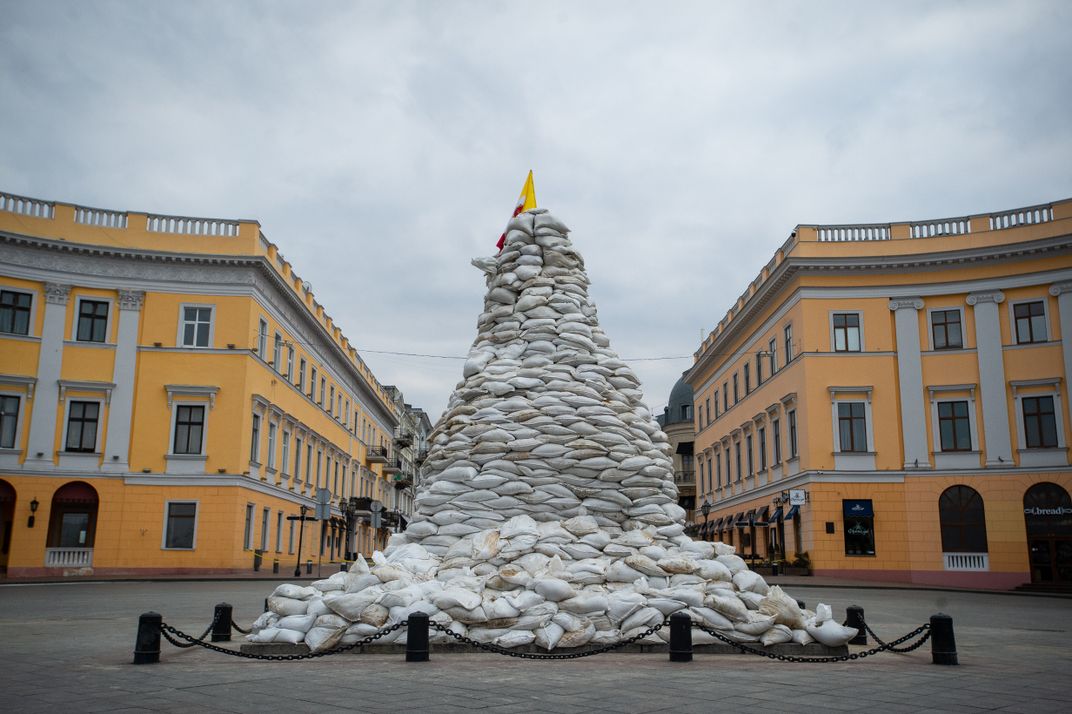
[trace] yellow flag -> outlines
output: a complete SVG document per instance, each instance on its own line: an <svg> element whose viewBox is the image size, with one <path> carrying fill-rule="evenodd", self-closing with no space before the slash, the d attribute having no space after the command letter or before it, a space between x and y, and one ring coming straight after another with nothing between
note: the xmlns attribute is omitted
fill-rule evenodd
<svg viewBox="0 0 1072 714"><path fill-rule="evenodd" d="M516 216L523 212L537 207L533 176L532 170L530 170L521 192L514 210L512 216ZM505 243L505 231L500 237L497 243L497 248L501 251Z"/></svg>

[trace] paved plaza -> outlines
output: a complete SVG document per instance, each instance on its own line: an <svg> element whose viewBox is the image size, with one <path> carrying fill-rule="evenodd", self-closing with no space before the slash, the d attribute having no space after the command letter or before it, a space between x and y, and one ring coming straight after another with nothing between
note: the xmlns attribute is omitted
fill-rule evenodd
<svg viewBox="0 0 1072 714"><path fill-rule="evenodd" d="M909 655L884 654L845 664L785 664L745 655L697 655L692 663L671 664L666 654L610 654L578 660L533 662L486 654L434 654L430 663L406 664L402 655L339 655L310 661L274 663L232 658L202 650L179 650L164 642L160 665L130 665L138 614L155 608L170 624L197 635L205 629L217 601L231 602L237 622L248 627L274 585L266 582L133 582L0 585L0 686L4 711L37 712L156 711L293 712L363 711L374 712L605 712L968 711L1071 712L1072 658L1068 644L1072 621L1072 600L1039 596L920 590L854 589L792 586L789 591L812 607L818 602L830 603L839 619L851 603L864 607L871 627L889 639L904 634L940 610L954 617L961 667L932 666L928 645Z"/></svg>

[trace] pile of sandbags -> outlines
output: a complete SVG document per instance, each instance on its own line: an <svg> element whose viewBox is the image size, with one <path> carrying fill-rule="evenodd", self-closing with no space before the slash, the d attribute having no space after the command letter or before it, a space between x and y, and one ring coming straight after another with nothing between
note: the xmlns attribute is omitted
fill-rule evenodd
<svg viewBox="0 0 1072 714"><path fill-rule="evenodd" d="M683 534L685 510L678 506L668 442L644 405L635 373L612 351L589 300L583 261L571 245L565 226L543 209L534 209L511 220L501 254L474 262L487 273L487 296L464 373L431 437L426 478L416 498L417 514L404 533L394 536L385 552L309 587L281 585L269 599L269 611L257 620L251 639L257 642L304 642L317 651L359 640L420 610L451 631L507 648L534 644L549 649L612 643L639 633L678 610L740 642L841 644L852 638L823 611L803 612L793 600L749 570L729 545L695 542ZM405 636L401 629L377 641L385 644ZM695 642L715 642L713 636L696 630ZM666 627L648 639L655 643L669 638Z"/></svg>

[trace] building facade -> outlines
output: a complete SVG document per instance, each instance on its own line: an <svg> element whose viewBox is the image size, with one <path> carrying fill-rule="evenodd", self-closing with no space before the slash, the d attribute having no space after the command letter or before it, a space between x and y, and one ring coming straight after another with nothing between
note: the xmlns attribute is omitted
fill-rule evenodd
<svg viewBox="0 0 1072 714"><path fill-rule="evenodd" d="M1031 583L1048 586L1072 582L1072 473L1069 458L1069 381L1072 377L1072 199L1029 208L943 220L849 226L799 226L701 345L685 378L693 386L696 424L697 501L711 503L709 517L696 519L704 537L732 542L740 552L764 559L809 562L815 573L852 578L1002 588Z"/></svg>
<svg viewBox="0 0 1072 714"><path fill-rule="evenodd" d="M657 422L666 434L672 451L675 484L678 489L678 505L686 510L686 520L691 523L694 519L694 510L696 506L696 494L695 471L693 452L693 441L695 437L693 410L693 395L691 386L682 378L673 386L662 415L656 417Z"/></svg>
<svg viewBox="0 0 1072 714"><path fill-rule="evenodd" d="M0 513L4 530L0 568L10 577L85 574L220 573L281 566L284 573L300 560L340 560L384 546L391 528L374 514L387 502L404 518L413 504L391 479L401 421L400 396L380 384L303 280L254 221L201 219L104 210L0 194Z"/></svg>

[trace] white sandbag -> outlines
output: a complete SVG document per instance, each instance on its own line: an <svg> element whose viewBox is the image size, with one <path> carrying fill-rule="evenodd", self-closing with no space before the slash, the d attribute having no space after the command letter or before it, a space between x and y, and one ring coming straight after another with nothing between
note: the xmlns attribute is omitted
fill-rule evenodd
<svg viewBox="0 0 1072 714"><path fill-rule="evenodd" d="M679 600L667 598L661 598L657 597L648 599L647 605L658 610L666 617L673 613L686 608L686 604Z"/></svg>
<svg viewBox="0 0 1072 714"><path fill-rule="evenodd" d="M383 605L377 604L371 604L363 610L360 616L360 621L377 627L381 627L386 623L389 616L389 609Z"/></svg>
<svg viewBox="0 0 1072 714"><path fill-rule="evenodd" d="M433 521L421 521L410 524L407 528L407 533L413 536L421 538L434 535L438 532L438 527Z"/></svg>
<svg viewBox="0 0 1072 714"><path fill-rule="evenodd" d="M734 596L725 596L718 594L713 594L707 596L704 600L704 605L722 614L732 621L737 622L743 622L748 621L748 608L741 600Z"/></svg>
<svg viewBox="0 0 1072 714"><path fill-rule="evenodd" d="M438 608L442 610L446 610L452 608L461 608L466 610L470 610L477 607L481 602L481 596L472 590L466 590L459 587L451 587L437 593L433 593L430 597L431 602Z"/></svg>
<svg viewBox="0 0 1072 714"><path fill-rule="evenodd" d="M544 576L536 578L533 582L533 589L544 598L551 601L558 602L575 596L576 592L568 582L558 578Z"/></svg>
<svg viewBox="0 0 1072 714"><path fill-rule="evenodd" d="M792 630L788 627L782 624L776 624L760 636L760 641L764 646L768 646L792 642L793 638Z"/></svg>
<svg viewBox="0 0 1072 714"><path fill-rule="evenodd" d="M646 628L663 621L665 619L662 613L654 607L643 607L626 618L621 624L620 630L627 631L637 628Z"/></svg>
<svg viewBox="0 0 1072 714"><path fill-rule="evenodd" d="M703 541L694 541L690 539L683 545L683 550L696 554L698 558L705 560L715 558L716 544Z"/></svg>
<svg viewBox="0 0 1072 714"><path fill-rule="evenodd" d="M499 530L499 537L502 538L512 539L516 536L523 535L540 536L539 526L536 521L528 515L519 515L507 520Z"/></svg>
<svg viewBox="0 0 1072 714"><path fill-rule="evenodd" d="M770 587L768 592L759 606L758 611L764 614L773 615L776 623L787 626L790 630L795 629L803 629L804 621L801 611L796 601L784 593L780 587L776 585Z"/></svg>
<svg viewBox="0 0 1072 714"><path fill-rule="evenodd" d="M273 595L268 598L268 606L270 611L278 615L283 617L291 615L301 615L306 613L308 606L308 602L283 596L277 596Z"/></svg>
<svg viewBox="0 0 1072 714"><path fill-rule="evenodd" d="M328 608L352 622L359 620L364 609L378 600L384 593L381 588L369 588L358 593L346 594L324 601Z"/></svg>
<svg viewBox="0 0 1072 714"><path fill-rule="evenodd" d="M624 559L624 563L631 568L645 575L652 576L664 576L668 573L661 568L651 558L637 553L637 554L629 556Z"/></svg>
<svg viewBox="0 0 1072 714"><path fill-rule="evenodd" d="M642 577L642 573L631 567L621 560L617 560L607 568L607 580L611 582L626 582L631 583Z"/></svg>
<svg viewBox="0 0 1072 714"><path fill-rule="evenodd" d="M304 642L309 647L311 652L317 652L326 651L334 648L338 643L346 632L346 628L322 628L314 627L305 635Z"/></svg>
<svg viewBox="0 0 1072 714"><path fill-rule="evenodd" d="M381 582L377 576L370 573L362 574L350 574L345 583L344 593L354 593L379 584Z"/></svg>
<svg viewBox="0 0 1072 714"><path fill-rule="evenodd" d="M563 628L552 622L534 631L535 641L536 645L548 651L555 649L565 632Z"/></svg>
<svg viewBox="0 0 1072 714"><path fill-rule="evenodd" d="M716 560L724 565L729 569L731 573L735 575L740 572L747 570L747 565L743 559L736 555L730 554L718 555Z"/></svg>
<svg viewBox="0 0 1072 714"><path fill-rule="evenodd" d="M804 629L792 629L792 641L795 643L803 646L811 643L815 641L813 637Z"/></svg>
<svg viewBox="0 0 1072 714"><path fill-rule="evenodd" d="M582 536L599 531L599 525L593 517L589 516L578 516L562 522L562 527L569 532L576 536Z"/></svg>
<svg viewBox="0 0 1072 714"><path fill-rule="evenodd" d="M477 560L490 560L496 556L501 548L501 545L498 531L494 530L487 530L473 536L473 557Z"/></svg>
<svg viewBox="0 0 1072 714"><path fill-rule="evenodd" d="M314 615L304 614L306 615L293 615L280 618L276 623L276 627L300 632L304 634L310 630L318 618Z"/></svg>
<svg viewBox="0 0 1072 714"><path fill-rule="evenodd" d="M832 617L832 611L829 605L820 602L816 607L815 611L814 624L818 626L833 618Z"/></svg>
<svg viewBox="0 0 1072 714"><path fill-rule="evenodd" d="M594 624L589 622L584 629L567 632L559 639L558 646L562 649L580 647L588 643L594 635L596 630Z"/></svg>
<svg viewBox="0 0 1072 714"><path fill-rule="evenodd" d="M511 630L504 634L494 639L494 644L506 648L510 648L527 646L533 643L536 638L534 633L530 631L518 630Z"/></svg>
<svg viewBox="0 0 1072 714"><path fill-rule="evenodd" d="M734 629L738 632L750 635L760 635L770 629L774 624L774 620L773 616L765 615L755 612L750 612L747 621L734 623Z"/></svg>
<svg viewBox="0 0 1072 714"><path fill-rule="evenodd" d="M741 591L737 593L737 597L744 603L749 610L756 611L757 612L765 597L757 593L746 591Z"/></svg>
<svg viewBox="0 0 1072 714"><path fill-rule="evenodd" d="M689 612L694 620L700 620L706 625L713 629L722 630L733 630L734 624L722 614L710 608L704 607L690 607Z"/></svg>
<svg viewBox="0 0 1072 714"><path fill-rule="evenodd" d="M319 594L315 588L299 586L285 583L276 587L271 596L284 598L304 600Z"/></svg>
<svg viewBox="0 0 1072 714"><path fill-rule="evenodd" d="M271 641L274 643L297 644L302 643L306 635L306 632L290 629L279 629Z"/></svg>
<svg viewBox="0 0 1072 714"><path fill-rule="evenodd" d="M274 612L266 611L259 616L252 624L250 629L252 634L254 634L268 627L274 627L280 616Z"/></svg>
<svg viewBox="0 0 1072 714"><path fill-rule="evenodd" d="M667 573L674 574L690 574L695 572L698 566L695 561L681 557L669 556L660 559L656 561L658 568ZM651 557L642 553L641 557Z"/></svg>
<svg viewBox="0 0 1072 714"><path fill-rule="evenodd" d="M733 575L727 566L717 560L705 559L695 561L697 567L694 573L705 580L709 580L732 582Z"/></svg>
<svg viewBox="0 0 1072 714"><path fill-rule="evenodd" d="M599 593L587 592L583 592L573 597L563 600L558 603L560 609L566 611L579 614L601 613L606 611L608 607L608 600L607 596Z"/></svg>
<svg viewBox="0 0 1072 714"><path fill-rule="evenodd" d="M805 629L809 635L822 644L832 647L838 647L846 644L858 634L858 629L844 626L831 619L827 619L820 625L808 625Z"/></svg>
<svg viewBox="0 0 1072 714"><path fill-rule="evenodd" d="M733 581L739 590L751 592L761 595L766 595L769 591L769 587L760 575L752 571L747 570L743 570L733 574Z"/></svg>
<svg viewBox="0 0 1072 714"><path fill-rule="evenodd" d="M275 637L281 632L280 628L271 626L263 628L257 632L249 634L247 638L250 642L259 643L269 643L273 642Z"/></svg>
<svg viewBox="0 0 1072 714"><path fill-rule="evenodd" d="M311 586L323 593L326 592L344 590L347 578L350 573L343 572L333 574L330 578L314 581Z"/></svg>

